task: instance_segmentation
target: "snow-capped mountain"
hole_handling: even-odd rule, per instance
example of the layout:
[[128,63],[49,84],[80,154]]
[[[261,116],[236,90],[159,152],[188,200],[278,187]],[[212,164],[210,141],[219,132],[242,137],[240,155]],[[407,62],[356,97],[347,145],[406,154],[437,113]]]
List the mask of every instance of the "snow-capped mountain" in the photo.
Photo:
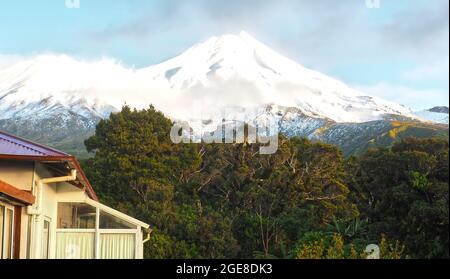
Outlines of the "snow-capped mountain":
[[[179,56],[157,65],[138,70],[128,69],[110,60],[104,60],[93,62],[79,61],[64,55],[45,55],[21,62],[0,72],[0,91],[2,118],[7,118],[18,115],[34,114],[38,110],[60,105],[83,115],[88,112],[104,118],[114,108],[119,109],[123,104],[138,105],[153,103],[181,104],[185,107],[186,102],[202,102],[209,108],[208,102],[221,106],[246,106],[272,104],[298,108],[308,116],[328,118],[338,122],[361,122],[383,118],[383,114],[410,114],[409,110],[403,106],[361,93],[336,80],[306,68],[280,55],[243,32],[239,35],[226,35],[212,38],[189,49]],[[155,87],[165,92],[154,93]],[[166,107],[165,112],[171,115],[170,107]]]
[[203,124],[205,120],[222,118],[224,113],[233,120],[249,121],[253,118],[263,118],[275,120],[280,126],[281,131],[288,135],[313,137],[319,128],[334,123],[361,123],[398,117],[414,118],[409,109],[401,105],[368,95],[353,89],[342,82],[304,67],[272,50],[243,31],[239,35],[226,35],[211,38],[190,48],[180,55],[163,63],[140,69],[128,68],[110,59],[95,61],[78,60],[66,55],[42,55],[26,59],[0,70],[0,128],[15,133],[51,134],[58,127],[58,134],[48,141],[52,144],[61,142],[61,134],[69,137],[70,133],[61,131],[84,131],[77,134],[85,137],[92,133],[97,122],[126,104],[132,107],[143,108],[152,104],[173,119],[187,121],[199,135],[204,131]]
[[434,107],[430,109],[414,112],[414,116],[415,115],[421,119],[428,121],[430,121],[436,123],[449,124],[449,108],[444,106],[440,106],[438,107]]
[[79,61],[65,55],[42,55],[37,57],[24,60],[0,72],[0,111],[2,111],[0,118],[20,117],[29,115],[38,116],[42,113],[47,115],[55,109],[66,109],[87,117],[94,115],[100,117],[107,117],[113,108],[121,105],[107,95],[108,91],[114,92],[117,88],[128,89],[128,78],[133,75],[131,71],[124,68],[110,60],[104,60],[94,63]]
[[274,104],[286,107],[294,107],[299,109],[308,116],[315,117],[328,118],[338,122],[362,122],[381,118],[386,114],[410,114],[409,109],[397,104],[380,99],[357,91],[337,80],[326,76],[318,72],[310,70],[282,56],[256,40],[246,33],[242,31],[239,36],[235,35],[226,35],[218,37],[213,37],[202,43],[195,45],[179,56],[160,64],[139,71],[139,73],[179,91],[184,92],[182,96],[197,100],[204,99],[206,106],[210,104],[227,106],[264,104]]

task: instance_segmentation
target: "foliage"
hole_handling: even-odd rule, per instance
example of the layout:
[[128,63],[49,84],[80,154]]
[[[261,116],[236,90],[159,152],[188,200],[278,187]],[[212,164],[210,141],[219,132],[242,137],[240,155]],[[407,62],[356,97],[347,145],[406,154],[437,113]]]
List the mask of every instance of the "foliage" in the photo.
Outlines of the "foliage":
[[[100,121],[94,135],[85,142],[87,149],[94,156],[82,163],[86,173],[102,201],[150,224],[154,231],[151,239],[145,246],[145,258],[363,258],[362,252],[369,243],[380,243],[382,257],[395,259],[407,256],[416,257],[448,257],[448,140],[422,140],[408,139],[396,144],[390,149],[371,150],[359,158],[353,157],[345,160],[340,150],[336,147],[299,138],[288,139],[280,134],[278,151],[272,155],[259,155],[259,144],[173,144],[168,136],[173,122],[152,107],[139,111],[124,107],[120,113],[112,114],[109,119]],[[387,237],[379,239],[383,233]]]
[[382,235],[380,243],[380,254],[383,259],[401,259],[405,249],[405,246],[401,244],[398,240],[391,242],[387,241],[386,236]]
[[[298,247],[296,257],[298,259],[366,259],[369,255],[364,248],[370,243],[366,243],[362,247],[360,244],[356,245],[352,243],[345,244],[343,236],[336,233],[331,236],[326,234],[313,233],[301,240]],[[399,241],[388,241],[384,235],[382,235],[379,244],[379,259],[399,259],[404,258],[404,245],[401,245]]]
[[398,239],[406,245],[406,252],[416,258],[448,258],[449,232],[449,223],[448,140],[436,139],[429,139],[421,140],[410,138],[394,145],[391,149],[383,149],[371,150],[355,161],[349,163],[349,184],[353,193],[352,197],[357,203],[363,217],[367,218],[370,224],[369,229],[371,237],[383,234],[392,239]]

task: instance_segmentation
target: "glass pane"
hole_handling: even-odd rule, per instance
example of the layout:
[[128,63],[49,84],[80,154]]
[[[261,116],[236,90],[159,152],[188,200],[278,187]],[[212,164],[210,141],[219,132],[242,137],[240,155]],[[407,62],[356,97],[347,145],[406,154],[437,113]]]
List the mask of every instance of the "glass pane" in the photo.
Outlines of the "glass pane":
[[58,213],[57,228],[62,229],[67,228],[74,229],[95,229],[96,212],[95,208],[87,204],[81,203],[58,203]]
[[101,211],[100,212],[100,221],[99,228],[102,229],[136,229],[136,225],[131,224],[126,221],[125,221],[105,212]]
[[6,209],[6,214],[4,222],[4,243],[3,247],[4,251],[4,258],[9,259],[11,258],[12,252],[12,244],[13,238],[12,240],[13,224],[13,210],[9,209]]
[[101,259],[135,259],[135,240],[136,234],[112,234],[102,233],[100,238],[101,240],[101,248],[100,255]]
[[61,232],[57,232],[56,255],[56,259],[95,259],[94,249],[95,237],[95,233]]
[[1,205],[0,206],[0,259],[4,258],[3,257],[3,237],[4,219],[4,213],[5,207]]
[[49,249],[49,241],[50,233],[49,235],[50,226],[50,222],[46,220],[45,219],[44,223],[42,239],[42,254],[41,258],[44,259],[48,259]]

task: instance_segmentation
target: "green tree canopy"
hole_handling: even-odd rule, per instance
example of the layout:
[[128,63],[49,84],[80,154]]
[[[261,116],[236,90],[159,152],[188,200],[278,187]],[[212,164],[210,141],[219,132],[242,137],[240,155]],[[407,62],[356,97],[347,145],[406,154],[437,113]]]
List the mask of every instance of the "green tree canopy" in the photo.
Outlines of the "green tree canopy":
[[392,239],[398,239],[406,245],[407,251],[411,256],[421,258],[437,258],[449,256],[449,192],[448,175],[449,171],[448,158],[448,140],[442,139],[418,139],[410,138],[396,144],[390,149],[383,149],[371,150],[352,164],[349,178],[352,180],[350,184],[362,214],[368,218],[370,225],[370,231],[373,237],[383,233]]
[[385,235],[395,246],[387,257],[396,258],[404,255],[421,258],[448,257],[448,213],[448,139],[406,139],[389,149],[370,150],[361,156],[345,160],[337,147],[300,138],[286,138],[280,134],[278,151],[271,155],[258,154],[260,144],[173,144],[169,136],[173,122],[152,107],[139,111],[124,107],[121,112],[113,114],[98,124],[95,134],[85,142],[88,151],[95,156],[83,163],[86,173],[102,201],[150,224],[154,230],[151,240],[145,247],[145,256],[149,258],[271,258],[307,257],[348,258],[359,257],[367,244],[380,242],[380,236]]

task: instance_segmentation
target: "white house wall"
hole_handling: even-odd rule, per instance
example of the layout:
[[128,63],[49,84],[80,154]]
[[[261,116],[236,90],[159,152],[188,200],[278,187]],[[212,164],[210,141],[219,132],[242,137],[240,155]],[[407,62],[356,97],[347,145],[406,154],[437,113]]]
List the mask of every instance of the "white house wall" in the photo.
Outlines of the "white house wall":
[[[42,239],[42,233],[44,224],[44,220],[50,221],[49,257],[50,258],[56,258],[56,240],[57,218],[57,203],[61,201],[69,201],[74,202],[86,199],[85,191],[67,182],[62,182],[60,183],[55,183],[43,185],[42,214],[36,223],[36,228],[40,228],[33,233],[37,240],[34,243],[34,258],[40,258],[42,252],[41,241],[37,241]],[[36,169],[35,178],[38,179],[53,177],[42,164],[36,163]]]
[[0,179],[9,184],[13,185],[19,189],[28,191],[31,190],[33,180],[34,164],[33,162],[28,162],[5,160],[0,160]]

